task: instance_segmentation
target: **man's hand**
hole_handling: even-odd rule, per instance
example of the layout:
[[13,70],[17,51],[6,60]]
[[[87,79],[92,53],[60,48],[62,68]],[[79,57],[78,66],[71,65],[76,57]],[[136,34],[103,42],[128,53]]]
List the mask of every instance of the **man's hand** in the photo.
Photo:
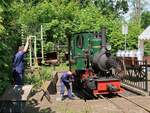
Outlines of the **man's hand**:
[[27,39],[28,42],[31,42],[31,36],[28,36]]
[[27,39],[25,46],[23,51],[26,52],[27,52],[27,51],[29,44],[30,42],[31,44],[31,36],[28,36]]
[[72,76],[70,79],[69,77],[69,82],[74,82],[74,78]]

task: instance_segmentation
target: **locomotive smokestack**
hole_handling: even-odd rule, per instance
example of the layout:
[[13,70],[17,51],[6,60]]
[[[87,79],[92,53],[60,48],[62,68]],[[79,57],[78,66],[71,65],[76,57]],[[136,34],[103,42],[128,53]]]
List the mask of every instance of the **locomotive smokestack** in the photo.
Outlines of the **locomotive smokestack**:
[[104,26],[101,30],[102,42],[102,47],[105,47],[106,45],[106,28]]

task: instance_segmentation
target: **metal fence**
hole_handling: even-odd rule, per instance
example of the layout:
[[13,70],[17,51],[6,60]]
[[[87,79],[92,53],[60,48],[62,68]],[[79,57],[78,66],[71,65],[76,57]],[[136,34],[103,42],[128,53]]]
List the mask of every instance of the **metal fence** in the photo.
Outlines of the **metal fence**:
[[122,79],[122,82],[128,85],[132,86],[141,90],[148,91],[148,74],[147,69],[148,71],[147,61],[139,61],[135,59],[127,58],[122,58],[120,59],[122,66],[122,71],[120,73],[119,72],[117,76],[120,77],[121,81]]

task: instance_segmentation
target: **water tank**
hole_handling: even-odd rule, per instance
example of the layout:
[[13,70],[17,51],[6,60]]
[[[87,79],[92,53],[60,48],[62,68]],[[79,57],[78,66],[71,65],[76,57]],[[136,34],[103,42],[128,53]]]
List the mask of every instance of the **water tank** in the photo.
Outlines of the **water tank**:
[[101,39],[92,39],[91,42],[91,48],[92,48],[94,53],[98,52],[99,51],[100,51],[102,43]]

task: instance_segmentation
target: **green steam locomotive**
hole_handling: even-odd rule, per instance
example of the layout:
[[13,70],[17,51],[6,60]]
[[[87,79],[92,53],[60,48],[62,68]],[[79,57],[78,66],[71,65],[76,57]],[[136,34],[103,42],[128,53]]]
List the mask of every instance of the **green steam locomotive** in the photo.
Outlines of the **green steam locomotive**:
[[75,76],[74,88],[77,90],[82,89],[86,89],[95,95],[102,94],[118,93],[122,93],[124,91],[121,87],[121,83],[119,79],[115,78],[112,72],[112,68],[117,68],[119,67],[116,61],[116,60],[113,59],[110,50],[111,50],[111,46],[106,42],[106,29],[102,29],[100,33],[92,32],[83,32],[74,34],[69,37],[69,57],[70,55],[69,62],[70,70],[73,72],[75,72]]

